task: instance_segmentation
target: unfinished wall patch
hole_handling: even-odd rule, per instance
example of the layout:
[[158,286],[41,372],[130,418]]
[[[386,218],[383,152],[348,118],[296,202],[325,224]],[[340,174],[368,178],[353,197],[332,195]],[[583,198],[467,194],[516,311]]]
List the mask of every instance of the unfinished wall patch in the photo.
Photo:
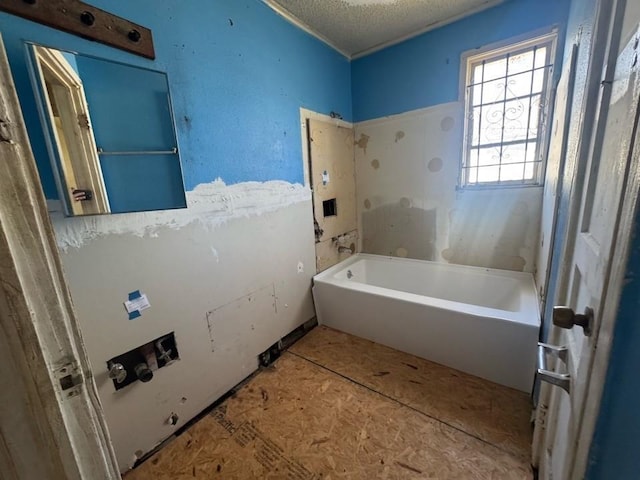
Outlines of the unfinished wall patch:
[[370,137],[370,136],[363,133],[361,133],[359,138],[354,144],[363,150],[366,155],[366,151]]
[[442,120],[441,125],[441,129],[446,132],[452,130],[455,125],[455,122],[453,117],[447,116]]
[[[442,252],[443,259],[454,263],[518,271],[522,271],[533,258],[533,252],[537,244],[537,236],[530,233],[535,224],[531,206],[524,200],[508,202],[498,198],[493,191],[476,192],[467,198],[464,206],[451,212],[451,226],[449,247]],[[527,189],[520,191],[514,189],[509,195],[523,197],[536,192],[531,192]],[[473,243],[467,240],[472,237],[476,240]],[[493,219],[490,223],[487,218]]]
[[410,200],[406,198],[408,205],[404,206],[399,203],[382,206],[362,213],[363,252],[382,255],[395,256],[406,253],[407,257],[416,259],[429,260],[434,260],[436,251],[435,246],[437,227],[436,221],[437,219],[436,210],[426,210],[410,206]]
[[308,187],[281,181],[249,182],[227,185],[220,178],[213,182],[199,185],[193,190],[186,193],[188,208],[174,210],[141,212],[112,215],[100,215],[80,217],[65,217],[60,204],[49,203],[49,209],[58,247],[63,251],[72,248],[79,248],[99,237],[110,235],[131,235],[139,237],[157,237],[162,229],[178,230],[196,221],[209,230],[213,230],[233,219],[252,217],[275,211],[297,203],[311,200],[311,193]]
[[428,164],[428,170],[433,173],[441,171],[443,166],[443,162],[441,158],[437,157],[435,157],[430,160]]
[[211,342],[211,351],[223,354],[231,353],[238,350],[248,352],[262,351],[270,346],[268,330],[277,314],[277,299],[273,283],[242,297],[220,306],[206,313],[206,320]]

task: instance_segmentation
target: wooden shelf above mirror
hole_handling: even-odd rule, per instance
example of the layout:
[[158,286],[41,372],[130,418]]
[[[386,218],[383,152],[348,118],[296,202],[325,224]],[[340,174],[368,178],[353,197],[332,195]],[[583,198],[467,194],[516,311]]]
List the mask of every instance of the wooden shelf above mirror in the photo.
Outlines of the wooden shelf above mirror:
[[150,59],[155,59],[155,54],[151,29],[142,26],[78,0],[0,0],[0,10],[60,30],[111,46]]

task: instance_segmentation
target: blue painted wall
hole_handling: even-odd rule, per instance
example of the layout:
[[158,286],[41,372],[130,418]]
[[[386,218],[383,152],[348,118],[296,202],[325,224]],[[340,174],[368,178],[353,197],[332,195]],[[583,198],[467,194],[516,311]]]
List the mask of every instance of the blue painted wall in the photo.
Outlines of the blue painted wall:
[[92,4],[153,29],[157,59],[150,61],[0,12],[0,27],[47,198],[58,198],[27,69],[24,40],[167,72],[172,96],[186,189],[190,190],[200,183],[210,182],[219,177],[229,184],[245,181],[263,181],[275,179],[303,183],[303,173],[299,117],[300,106],[324,113],[336,111],[351,121],[350,64],[343,56],[281,18],[259,0],[218,0],[212,3],[193,0],[138,0],[134,2],[114,2],[107,0],[94,0]]
[[[167,78],[163,73],[77,55],[76,60],[89,106],[97,146],[107,152],[169,151],[177,147],[170,105]],[[102,154],[99,158],[112,213],[178,208],[187,207],[183,188],[183,182],[178,155],[143,155],[125,156]]]
[[[458,100],[459,88],[460,57],[463,52],[555,24],[565,25],[571,0],[510,0],[505,3],[477,14],[352,62],[352,81],[353,115],[355,121],[362,121]],[[558,44],[563,44],[562,30]]]
[[608,480],[612,479],[629,480],[640,478],[640,457],[638,445],[640,441],[640,414],[638,408],[640,404],[640,322],[640,208],[636,218],[631,250],[625,274],[625,285],[621,297],[614,335],[612,350],[600,412],[590,453],[589,462],[586,478],[590,480]]
[[74,54],[67,52],[62,52],[62,54],[67,61],[70,65],[75,71],[77,74],[78,72],[78,66],[76,61],[76,57]]

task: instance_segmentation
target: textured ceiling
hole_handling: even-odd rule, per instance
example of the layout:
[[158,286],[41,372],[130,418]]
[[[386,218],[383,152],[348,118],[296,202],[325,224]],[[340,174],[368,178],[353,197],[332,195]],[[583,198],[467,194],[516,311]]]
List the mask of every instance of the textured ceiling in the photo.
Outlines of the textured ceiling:
[[264,0],[274,9],[331,45],[349,57],[356,57],[455,20],[469,14],[500,3],[505,0]]

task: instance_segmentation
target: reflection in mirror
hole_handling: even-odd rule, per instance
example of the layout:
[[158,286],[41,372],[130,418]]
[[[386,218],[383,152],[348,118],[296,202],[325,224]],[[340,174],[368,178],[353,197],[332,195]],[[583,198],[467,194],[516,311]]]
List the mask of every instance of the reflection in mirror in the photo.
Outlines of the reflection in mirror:
[[187,207],[166,75],[163,73],[39,46],[30,45],[34,85],[59,192],[68,215],[85,215],[181,208]]

